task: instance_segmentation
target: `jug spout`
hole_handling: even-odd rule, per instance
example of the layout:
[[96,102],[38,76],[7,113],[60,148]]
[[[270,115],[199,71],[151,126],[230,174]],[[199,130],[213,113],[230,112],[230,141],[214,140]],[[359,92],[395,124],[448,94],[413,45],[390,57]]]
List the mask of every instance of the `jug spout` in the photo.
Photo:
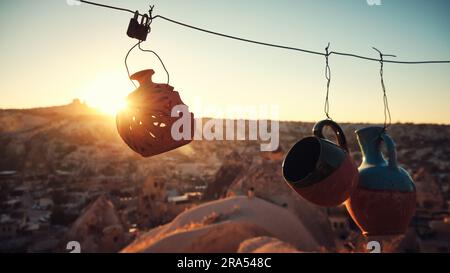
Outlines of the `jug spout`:
[[151,84],[152,82],[152,77],[154,73],[155,73],[153,69],[146,69],[148,70],[143,70],[136,73],[130,76],[130,79],[135,80],[136,80],[139,82],[140,86],[142,86],[149,83]]
[[382,153],[380,147],[381,139],[381,135],[385,129],[383,127],[375,126],[367,127],[355,131],[357,138],[363,157],[363,161],[365,164],[382,165],[386,165],[387,163]]

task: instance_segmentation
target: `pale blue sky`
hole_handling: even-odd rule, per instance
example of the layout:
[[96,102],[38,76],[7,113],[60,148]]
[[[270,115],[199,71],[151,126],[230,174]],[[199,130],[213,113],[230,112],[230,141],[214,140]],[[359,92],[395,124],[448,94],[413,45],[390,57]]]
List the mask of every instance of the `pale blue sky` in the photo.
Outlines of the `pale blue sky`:
[[[382,6],[369,6],[365,0],[244,1],[186,0],[147,1],[143,0],[97,0],[103,3],[146,11],[149,3],[155,4],[155,13],[201,27],[247,38],[322,51],[330,41],[331,49],[376,57],[377,53],[370,48],[375,46],[387,53],[396,54],[400,60],[439,59],[450,60],[450,0],[382,0]],[[126,77],[123,59],[130,46],[136,42],[125,35],[130,14],[87,5],[69,6],[65,0],[0,0],[0,29],[1,33],[0,52],[0,108],[17,108],[64,104],[70,102],[72,98],[79,97],[94,105],[106,101],[113,103],[132,91],[133,87]],[[200,99],[202,107],[269,104],[278,106],[280,119],[313,121],[323,118],[323,102],[325,94],[324,57],[242,43],[186,29],[159,19],[153,22],[151,34],[143,46],[157,51],[166,63],[171,75],[171,81],[186,103],[197,106],[194,112],[202,112],[197,103]],[[385,64],[385,79],[393,121],[450,123],[450,64],[432,65],[403,65]],[[382,94],[378,74],[379,64],[346,57],[330,56],[332,75],[330,95],[331,116],[338,121],[383,122]],[[157,60],[152,55],[134,51],[129,60],[131,70],[136,71],[145,68],[155,68],[155,81],[165,82],[165,74]]]

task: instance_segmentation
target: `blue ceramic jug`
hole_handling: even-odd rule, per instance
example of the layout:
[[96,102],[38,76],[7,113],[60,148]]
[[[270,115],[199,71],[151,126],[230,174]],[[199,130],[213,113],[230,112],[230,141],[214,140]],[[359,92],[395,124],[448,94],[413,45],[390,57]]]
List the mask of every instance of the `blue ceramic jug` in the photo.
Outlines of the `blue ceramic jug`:
[[[359,173],[359,180],[357,188],[352,195],[346,202],[346,206],[351,216],[365,235],[386,235],[401,234],[405,232],[411,219],[415,212],[416,202],[416,191],[414,183],[407,171],[398,165],[396,148],[393,140],[385,131],[383,127],[378,127],[372,126],[355,131],[363,157],[363,161],[358,169]],[[385,159],[380,148],[382,143],[386,144],[387,150],[388,160]]]

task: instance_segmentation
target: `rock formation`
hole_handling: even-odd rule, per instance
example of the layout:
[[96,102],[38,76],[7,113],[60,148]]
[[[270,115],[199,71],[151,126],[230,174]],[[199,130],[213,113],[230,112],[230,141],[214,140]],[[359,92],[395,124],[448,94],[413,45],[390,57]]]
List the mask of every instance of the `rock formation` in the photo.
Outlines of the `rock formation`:
[[256,160],[233,182],[228,191],[229,195],[238,194],[246,194],[252,188],[255,196],[271,202],[291,212],[298,217],[314,237],[317,242],[328,249],[332,249],[335,247],[334,240],[334,235],[329,222],[327,214],[325,209],[314,205],[301,198],[284,182],[281,172],[281,160],[266,160],[264,156],[260,160]]
[[238,253],[300,253],[300,251],[293,246],[287,243],[283,242],[278,239],[272,237],[263,236],[257,237],[245,240],[239,245]]
[[81,248],[81,252],[116,252],[122,248],[126,244],[128,239],[126,235],[127,231],[125,227],[122,223],[111,201],[106,196],[102,195],[95,200],[73,224],[67,233],[62,243],[64,244],[70,241],[76,241],[80,243]]
[[241,243],[247,239],[262,236],[268,236],[280,239],[304,251],[315,251],[319,250],[319,245],[312,235],[299,219],[288,210],[258,198],[249,199],[244,196],[237,196],[206,203],[186,211],[177,216],[172,222],[151,230],[137,239],[132,243],[122,250],[122,252],[174,252],[178,253],[207,252],[237,252]]

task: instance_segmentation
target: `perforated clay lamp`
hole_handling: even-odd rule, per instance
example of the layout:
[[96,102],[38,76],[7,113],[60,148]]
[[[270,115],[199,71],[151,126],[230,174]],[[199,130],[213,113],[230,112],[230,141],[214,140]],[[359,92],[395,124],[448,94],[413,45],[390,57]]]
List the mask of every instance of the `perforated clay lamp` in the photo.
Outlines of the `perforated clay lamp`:
[[[174,87],[167,84],[152,83],[152,76],[155,72],[151,69],[147,69],[133,74],[130,78],[139,82],[140,86],[127,96],[127,107],[118,113],[116,117],[116,122],[118,131],[121,137],[130,148],[144,157],[147,157],[163,153],[177,148],[187,144],[192,141],[194,132],[194,114],[186,111],[190,116],[188,117],[182,117],[183,111],[178,114],[181,116],[172,117],[171,114],[173,107],[179,105],[187,106],[182,101],[178,92],[174,91]],[[185,139],[175,140],[171,134],[172,125],[180,118],[190,118],[190,128],[182,128],[185,130],[190,130],[190,139]]]
[[[367,127],[356,131],[357,138],[363,155],[363,161],[359,168],[359,181],[357,187],[345,204],[352,218],[359,227],[364,235],[369,236],[381,236],[400,235],[405,233],[415,212],[416,206],[416,189],[413,181],[407,171],[398,165],[395,144],[391,137],[385,132],[383,127],[377,127]],[[382,142],[387,146],[388,160],[386,161],[382,154],[381,147]]]

